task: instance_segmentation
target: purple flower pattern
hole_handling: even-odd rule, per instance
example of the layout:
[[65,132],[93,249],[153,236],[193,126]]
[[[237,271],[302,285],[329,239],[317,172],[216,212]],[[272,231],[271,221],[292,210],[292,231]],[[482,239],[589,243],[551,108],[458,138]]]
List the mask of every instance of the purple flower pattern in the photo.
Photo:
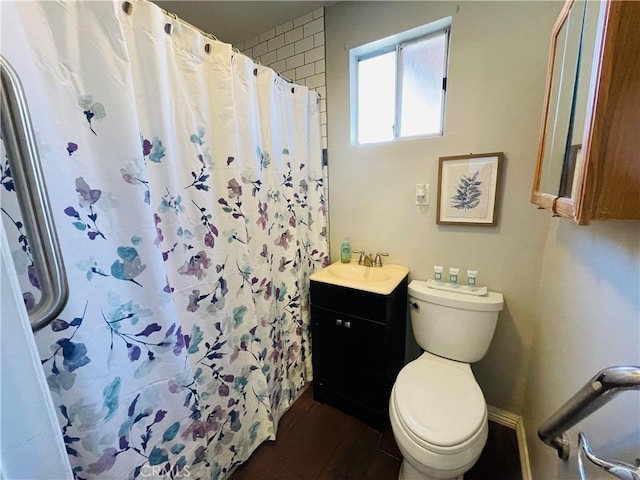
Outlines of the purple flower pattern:
[[75,219],[72,223],[77,230],[86,232],[89,239],[93,240],[99,236],[106,240],[105,236],[100,230],[97,225],[98,213],[94,210],[93,206],[101,197],[103,191],[96,189],[91,189],[82,176],[75,179],[76,188],[79,198],[78,204],[80,208],[90,207],[87,216],[88,221],[83,219],[79,211],[72,206],[64,208],[64,214]]
[[196,254],[191,256],[185,263],[185,264],[178,269],[178,273],[182,275],[194,276],[200,281],[206,274],[205,270],[209,268],[211,261],[207,256],[204,251],[200,251]]
[[76,143],[72,142],[68,142],[67,145],[66,149],[68,153],[69,157],[70,156],[78,150],[78,146]]

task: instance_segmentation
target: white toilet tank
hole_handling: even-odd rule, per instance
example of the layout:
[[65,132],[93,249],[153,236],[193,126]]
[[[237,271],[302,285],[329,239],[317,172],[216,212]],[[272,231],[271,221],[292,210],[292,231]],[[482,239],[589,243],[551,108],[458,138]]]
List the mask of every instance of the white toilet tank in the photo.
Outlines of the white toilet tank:
[[499,313],[503,307],[503,297],[501,293],[489,292],[485,295],[477,296],[429,288],[426,281],[412,280],[408,287],[411,321],[414,335],[418,344],[424,350],[442,357],[466,363],[478,362],[487,352],[494,333]]

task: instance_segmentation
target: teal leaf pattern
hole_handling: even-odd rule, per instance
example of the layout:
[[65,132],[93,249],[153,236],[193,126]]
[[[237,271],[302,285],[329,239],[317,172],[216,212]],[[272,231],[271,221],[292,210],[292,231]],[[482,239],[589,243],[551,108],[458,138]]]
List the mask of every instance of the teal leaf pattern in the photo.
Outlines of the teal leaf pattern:
[[93,128],[93,121],[105,118],[107,113],[103,104],[98,102],[93,102],[93,98],[92,95],[83,95],[78,100],[78,104],[81,108],[87,122],[89,126],[90,131],[95,135],[97,135],[96,131]]
[[121,260],[115,260],[111,266],[111,275],[115,278],[132,282],[139,286],[143,286],[134,279],[145,270],[146,265],[142,264],[137,251],[135,248],[131,247],[120,246],[117,250],[117,254]]
[[116,377],[113,381],[104,388],[103,393],[103,398],[104,400],[103,405],[107,412],[104,418],[105,421],[109,421],[117,410],[119,405],[119,397],[121,382],[121,377]]

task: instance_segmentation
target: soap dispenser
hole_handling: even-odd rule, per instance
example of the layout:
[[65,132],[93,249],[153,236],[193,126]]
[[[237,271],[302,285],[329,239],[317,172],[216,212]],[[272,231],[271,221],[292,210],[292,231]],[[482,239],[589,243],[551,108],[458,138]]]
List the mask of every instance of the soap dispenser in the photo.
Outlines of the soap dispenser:
[[349,263],[351,260],[351,249],[349,237],[344,236],[341,246],[341,262],[344,263]]

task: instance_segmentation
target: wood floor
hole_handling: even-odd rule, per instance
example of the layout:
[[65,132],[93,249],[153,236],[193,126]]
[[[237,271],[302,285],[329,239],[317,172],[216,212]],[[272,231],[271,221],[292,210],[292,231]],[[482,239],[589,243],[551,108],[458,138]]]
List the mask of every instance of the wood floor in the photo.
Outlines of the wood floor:
[[[308,388],[281,419],[276,440],[263,443],[248,460],[233,473],[229,480],[392,480],[397,479],[402,457],[396,445],[391,431],[379,432],[360,421],[334,408],[314,401],[312,388]],[[488,442],[478,462],[465,476],[465,480],[522,480],[515,431],[490,421]]]

